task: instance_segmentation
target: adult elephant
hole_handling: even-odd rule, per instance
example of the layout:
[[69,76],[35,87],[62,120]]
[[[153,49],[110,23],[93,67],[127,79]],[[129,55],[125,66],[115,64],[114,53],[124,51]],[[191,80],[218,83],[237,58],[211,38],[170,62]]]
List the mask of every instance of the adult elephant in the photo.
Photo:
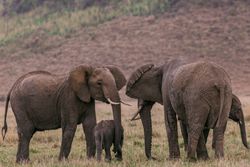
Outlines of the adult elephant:
[[[137,69],[130,77],[127,84],[126,93],[129,96],[133,98],[141,99],[147,102],[141,115],[141,118],[143,123],[145,136],[145,149],[147,158],[152,158],[151,153],[151,138],[150,133],[151,129],[150,112],[152,105],[156,102],[164,105],[165,123],[167,132],[169,147],[169,158],[180,158],[180,152],[178,143],[177,124],[177,115],[180,120],[187,125],[188,135],[188,140],[187,157],[190,159],[196,159],[196,150],[197,146],[206,150],[204,135],[202,132],[205,126],[206,127],[214,129],[215,147],[215,154],[218,158],[224,156],[224,150],[223,146],[224,138],[224,134],[231,105],[232,99],[232,92],[230,79],[226,72],[219,66],[208,62],[201,62],[187,63],[181,60],[175,59],[169,61],[160,67],[156,67],[152,64],[145,65]],[[208,155],[206,151],[199,158],[207,159]]]
[[7,122],[6,120],[9,100],[16,119],[19,142],[16,158],[16,162],[29,161],[29,144],[34,132],[39,131],[62,128],[62,140],[59,158],[61,160],[68,157],[75,132],[78,124],[82,123],[83,129],[86,137],[87,155],[88,158],[95,156],[95,143],[93,130],[96,124],[95,100],[99,100],[107,103],[111,103],[115,125],[115,147],[118,158],[121,153],[121,148],[120,144],[122,131],[121,130],[121,102],[118,91],[126,84],[126,80],[121,70],[114,66],[98,67],[94,67],[86,65],[80,65],[72,70],[67,76],[58,76],[45,71],[36,71],[28,73],[20,77],[14,84],[8,94],[6,104],[4,121],[4,125],[2,129],[3,140],[7,131]]
[[[236,95],[233,94],[231,109],[229,114],[229,118],[233,120],[235,122],[239,124],[242,142],[244,146],[248,149],[249,149],[246,132],[245,125],[244,115],[241,103],[239,99]],[[147,109],[152,107],[154,103],[152,102],[146,101],[139,99],[138,100],[138,110],[134,115],[131,120],[131,121],[140,119],[140,117],[136,117],[140,114],[141,116],[141,120],[143,124],[143,127],[148,126],[147,123],[151,126],[151,117],[147,117],[145,118],[146,115],[150,114],[150,110]],[[185,151],[187,150],[188,142],[188,137],[187,126],[180,121],[180,125],[181,131],[183,137],[185,149]],[[152,128],[147,129],[143,129],[146,130],[145,134],[148,133],[149,135],[149,140],[145,142],[145,146],[150,145],[150,150],[145,150],[146,154],[151,155]],[[205,142],[206,144],[209,132],[209,128],[205,128],[203,131]],[[197,148],[196,152],[198,157],[205,151],[207,150],[202,150],[202,148]],[[212,145],[214,148],[215,143],[214,139],[213,141],[213,145]]]
[[[238,123],[240,129],[241,137],[242,142],[244,146],[248,149],[249,149],[246,132],[245,125],[244,115],[241,103],[239,99],[236,95],[233,94],[231,109],[229,114],[229,118],[235,122]],[[185,150],[187,150],[188,140],[188,136],[187,127],[184,123],[180,122],[180,125],[183,138],[185,147]],[[204,136],[206,144],[207,140],[210,128],[205,128],[203,131]],[[201,148],[197,148],[197,155],[199,155],[199,153],[203,153],[201,152],[205,150],[201,150]],[[213,139],[212,146],[214,149],[215,145],[215,141],[216,142],[214,138]]]

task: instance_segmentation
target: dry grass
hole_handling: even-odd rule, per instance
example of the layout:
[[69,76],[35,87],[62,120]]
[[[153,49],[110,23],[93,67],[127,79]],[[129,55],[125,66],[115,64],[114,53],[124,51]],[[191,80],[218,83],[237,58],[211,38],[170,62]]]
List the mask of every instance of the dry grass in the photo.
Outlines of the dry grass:
[[[125,141],[123,151],[124,158],[122,162],[119,162],[114,160],[109,164],[104,162],[98,163],[94,160],[87,160],[86,157],[85,140],[81,126],[78,127],[68,161],[64,162],[58,162],[57,158],[59,153],[61,136],[61,129],[57,130],[41,132],[35,134],[31,142],[30,149],[30,153],[31,163],[21,166],[39,166],[43,167],[54,166],[131,166],[192,166],[196,167],[223,166],[233,167],[238,166],[242,167],[249,166],[250,160],[250,152],[244,148],[241,142],[239,130],[237,125],[230,120],[225,137],[225,159],[219,161],[214,158],[214,153],[211,148],[211,137],[210,137],[207,145],[211,159],[208,161],[202,161],[195,163],[186,162],[183,141],[180,135],[179,140],[181,151],[181,159],[178,161],[172,161],[166,160],[168,154],[168,150],[165,127],[164,124],[162,106],[158,105],[154,106],[152,114],[153,122],[153,141],[152,154],[157,157],[157,161],[147,161],[147,160],[144,154],[144,149],[143,130],[140,121],[132,122],[129,120],[135,111],[136,109],[136,103],[131,101],[132,107],[122,106],[122,118],[125,131]],[[15,120],[12,112],[9,112],[8,119],[9,130],[7,134],[7,138],[4,142],[0,141],[0,164],[3,166],[20,166],[15,163],[15,157],[17,146],[17,140]],[[112,119],[111,108],[110,106],[102,103],[97,103],[97,112],[98,122],[102,119]],[[248,98],[242,98],[246,117],[249,117],[250,113],[250,106],[247,102]],[[250,129],[250,122],[248,121],[246,125],[248,130]],[[1,112],[0,120],[3,120],[3,112]],[[248,132],[248,139],[250,136]],[[3,107],[0,108],[3,111]]]

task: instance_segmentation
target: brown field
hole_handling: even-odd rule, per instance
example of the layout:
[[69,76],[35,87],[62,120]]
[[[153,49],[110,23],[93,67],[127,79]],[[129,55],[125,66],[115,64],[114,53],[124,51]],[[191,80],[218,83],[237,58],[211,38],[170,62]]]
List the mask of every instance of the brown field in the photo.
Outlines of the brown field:
[[[79,31],[72,33],[65,37],[56,35],[50,36],[41,29],[28,36],[18,39],[16,42],[0,48],[0,96],[5,96],[13,83],[17,78],[23,74],[33,70],[46,70],[55,73],[67,73],[74,66],[84,63],[95,65],[101,65],[110,64],[119,66],[125,73],[127,77],[137,67],[146,63],[162,64],[169,58],[177,57],[184,58],[195,61],[198,60],[206,60],[215,62],[224,67],[229,74],[232,80],[233,91],[238,95],[250,95],[250,29],[250,15],[249,4],[240,2],[232,6],[223,6],[219,8],[196,6],[181,9],[175,12],[166,13],[158,16],[147,16],[143,17],[127,16],[112,20],[94,27],[83,27]],[[64,18],[65,25],[69,19],[70,18]]]

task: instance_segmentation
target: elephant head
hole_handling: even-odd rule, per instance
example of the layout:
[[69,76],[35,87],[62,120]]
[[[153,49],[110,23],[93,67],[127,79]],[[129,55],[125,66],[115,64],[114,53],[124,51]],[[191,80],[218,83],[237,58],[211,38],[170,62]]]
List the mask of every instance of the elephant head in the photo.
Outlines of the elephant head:
[[152,64],[148,64],[142,66],[135,71],[130,77],[127,83],[126,92],[127,95],[133,98],[140,99],[148,101],[152,101],[162,103],[161,89],[162,79],[162,69],[160,68],[154,67],[154,65]]
[[243,143],[245,147],[249,149],[249,147],[247,143],[247,139],[245,125],[244,116],[242,108],[241,103],[237,96],[233,94],[231,109],[230,113],[229,114],[229,118],[238,123],[239,125],[241,134],[242,142]]
[[126,83],[126,79],[124,75],[120,69],[114,66],[99,67],[97,68],[85,65],[82,65],[77,67],[70,72],[69,79],[69,83],[76,95],[81,101],[86,103],[90,102],[91,98],[108,103],[112,105],[113,114],[115,125],[115,147],[118,151],[121,149],[120,144],[122,131],[121,133],[121,102],[120,97],[118,92]]

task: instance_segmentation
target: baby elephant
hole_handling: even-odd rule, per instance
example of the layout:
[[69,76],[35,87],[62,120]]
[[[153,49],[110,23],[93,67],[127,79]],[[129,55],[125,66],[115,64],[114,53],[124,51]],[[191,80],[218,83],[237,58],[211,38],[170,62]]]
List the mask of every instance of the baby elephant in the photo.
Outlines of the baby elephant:
[[[114,120],[103,120],[97,124],[94,129],[95,140],[97,152],[97,160],[100,161],[101,159],[102,149],[105,149],[105,160],[109,162],[110,160],[111,162],[111,156],[110,149],[112,145],[112,143],[115,144],[115,127]],[[114,156],[118,159],[116,160],[122,160],[122,152],[120,151],[118,152],[114,146],[113,152],[117,154]],[[123,127],[122,129],[122,136],[120,145],[121,145],[122,148],[124,136],[123,133]]]

